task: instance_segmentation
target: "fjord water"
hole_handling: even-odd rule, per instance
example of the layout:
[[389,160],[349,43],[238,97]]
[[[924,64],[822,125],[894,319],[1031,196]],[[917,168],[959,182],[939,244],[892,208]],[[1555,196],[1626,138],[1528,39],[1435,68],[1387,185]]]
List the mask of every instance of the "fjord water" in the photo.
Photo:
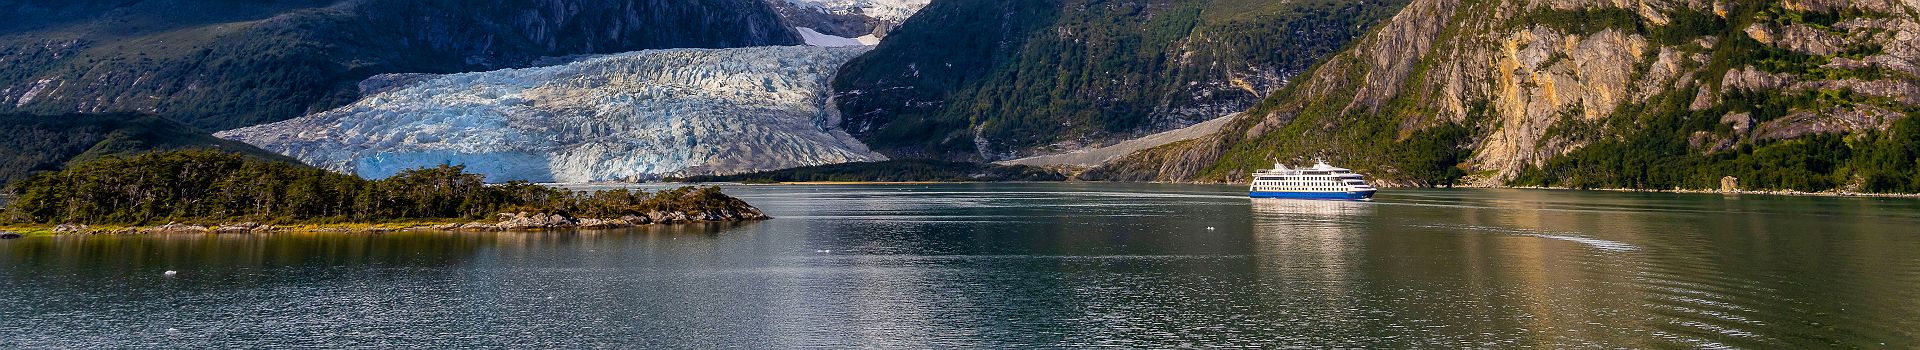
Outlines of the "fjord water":
[[1920,347],[1920,200],[1514,190],[1390,190],[1368,203],[1246,199],[1239,187],[1117,184],[954,184],[948,185],[741,186],[726,189],[775,215],[773,221],[578,232],[86,236],[37,237],[0,242],[0,347],[567,347],[1070,347],[1287,346],[1392,348],[1415,347]]

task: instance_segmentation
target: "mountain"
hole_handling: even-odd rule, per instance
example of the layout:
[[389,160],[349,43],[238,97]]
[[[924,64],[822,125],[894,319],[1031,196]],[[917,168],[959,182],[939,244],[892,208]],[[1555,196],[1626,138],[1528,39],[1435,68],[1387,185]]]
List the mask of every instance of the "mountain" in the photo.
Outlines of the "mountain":
[[1245,109],[1318,61],[1337,51],[1375,22],[1394,13],[1403,1],[1146,0],[1142,1],[1059,0],[1005,1],[989,0],[945,0],[933,2],[905,22],[871,53],[848,64],[835,81],[836,101],[846,116],[844,127],[877,150],[894,157],[982,161],[1002,160],[1102,146],[1130,138],[1183,127]]
[[0,53],[0,112],[69,113],[141,112],[178,120],[203,129],[222,130],[293,118],[343,105],[359,98],[357,82],[381,73],[448,73],[526,67],[570,56],[662,48],[711,48],[798,44],[801,40],[767,5],[759,0],[289,0],[258,1],[209,0],[0,1]]
[[159,150],[210,149],[242,154],[254,158],[290,162],[294,160],[243,143],[216,138],[204,131],[173,121],[149,115],[129,114],[83,115],[60,115],[52,116],[0,113],[0,135],[8,135],[0,138],[0,188],[33,172],[58,170],[67,164],[112,155],[124,155]]
[[765,0],[792,26],[813,44],[827,46],[840,46],[849,44],[835,39],[853,39],[852,45],[872,45],[914,14],[929,4],[931,0]]
[[492,181],[581,182],[648,179],[664,176],[725,174],[813,165],[885,159],[837,128],[837,116],[827,106],[829,78],[841,64],[869,50],[863,47],[837,48],[793,46],[709,50],[701,49],[654,50],[597,57],[557,66],[423,77],[405,76],[399,86],[337,109],[282,122],[222,132],[217,136],[241,141],[296,158],[312,166],[379,179],[405,169],[458,163]]
[[1730,175],[1740,188],[1816,191],[1916,192],[1920,185],[1920,89],[1920,4],[1884,0],[1702,1],[1417,0],[1351,48],[1335,56],[1213,135],[1136,153],[1082,175],[1090,179],[1232,182],[1278,159],[1298,163],[1319,157],[1400,185],[1560,186],[1584,188],[1716,189]]

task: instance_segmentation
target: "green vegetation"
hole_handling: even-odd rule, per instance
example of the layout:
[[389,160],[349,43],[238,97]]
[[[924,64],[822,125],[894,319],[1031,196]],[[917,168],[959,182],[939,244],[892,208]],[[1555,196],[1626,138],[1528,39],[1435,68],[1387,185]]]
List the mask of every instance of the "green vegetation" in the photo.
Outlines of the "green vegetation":
[[[1879,193],[1920,193],[1920,120],[1920,109],[1881,97],[1863,95],[1847,89],[1755,91],[1725,88],[1719,106],[1696,111],[1688,108],[1699,87],[1668,90],[1647,103],[1623,105],[1604,126],[1616,136],[1595,138],[1593,143],[1539,166],[1525,168],[1509,185],[1587,188],[1716,189],[1722,176],[1737,176],[1743,189],[1816,191],[1843,190]],[[1747,26],[1700,20],[1691,16],[1676,16],[1675,26],[1687,26],[1684,30],[1661,28],[1662,32],[1686,32],[1693,35],[1714,35],[1722,38],[1701,76],[1716,86],[1726,70],[1750,66],[1762,71],[1787,74],[1808,81],[1851,79],[1874,80],[1892,77],[1894,73],[1876,65],[1861,69],[1825,68],[1835,57],[1859,58],[1879,54],[1884,46],[1871,42],[1855,42],[1833,58],[1796,52],[1758,42],[1741,32]],[[1878,108],[1905,115],[1885,130],[1856,133],[1819,133],[1786,140],[1744,140],[1730,149],[1716,151],[1691,144],[1694,135],[1704,133],[1717,140],[1738,137],[1720,121],[1725,114],[1746,113],[1755,124],[1775,120],[1797,113],[1831,113],[1858,108]],[[1776,25],[1802,24],[1825,30],[1843,19],[1867,15],[1856,11],[1810,12],[1789,11],[1774,3],[1736,8],[1732,18]]]
[[1629,105],[1622,112],[1634,112],[1642,118],[1619,120],[1642,127],[1640,131],[1606,139],[1547,162],[1544,166],[1524,169],[1510,184],[1525,186],[1560,186],[1577,188],[1716,189],[1722,176],[1737,176],[1743,189],[1818,191],[1842,189],[1875,193],[1920,193],[1920,113],[1910,110],[1888,130],[1856,134],[1817,134],[1794,139],[1750,142],[1725,151],[1707,153],[1689,145],[1689,135],[1696,131],[1712,132],[1724,138],[1728,132],[1718,122],[1720,113],[1735,110],[1755,111],[1756,119],[1762,109],[1780,108],[1777,95],[1730,95],[1724,107],[1697,112],[1671,106],[1652,108]]
[[369,180],[289,163],[259,160],[210,150],[148,153],[129,157],[109,156],[72,165],[65,170],[38,174],[10,184],[6,191],[16,197],[8,204],[6,221],[29,224],[104,224],[143,225],[173,222],[225,223],[244,221],[277,224],[413,221],[433,219],[483,219],[502,212],[533,212],[581,217],[607,218],[661,211],[698,212],[750,208],[743,201],[722,194],[717,187],[688,187],[649,193],[621,189],[584,193],[519,182],[488,186],[481,175],[465,173],[459,165],[410,170],[384,180]]
[[57,170],[72,162],[89,160],[109,155],[128,154],[159,150],[210,149],[239,153],[253,158],[293,162],[293,160],[243,143],[215,138],[204,131],[163,118],[149,115],[120,113],[112,114],[85,114],[41,115],[0,113],[0,135],[8,135],[0,138],[0,185],[25,177],[33,172]]
[[845,127],[879,150],[892,156],[966,160],[994,160],[1044,149],[1058,142],[1094,143],[1168,128],[1242,110],[1284,81],[1342,47],[1376,21],[1391,15],[1404,1],[1159,0],[1132,2],[1081,0],[994,1],[990,0],[937,1],[893,34],[873,52],[846,65],[834,83],[841,109],[846,112]]
[[[1807,54],[1757,42],[1743,31],[1761,20],[1775,25],[1800,24],[1830,31],[1835,23],[1866,14],[1851,10],[1826,13],[1795,13],[1767,3],[1732,3],[1728,17],[1687,10],[1669,11],[1667,25],[1646,24],[1633,12],[1612,9],[1567,11],[1544,9],[1501,23],[1488,22],[1502,1],[1465,1],[1448,24],[1432,35],[1434,47],[1412,62],[1412,72],[1394,86],[1373,86],[1384,68],[1363,48],[1337,55],[1308,74],[1322,81],[1291,85],[1254,108],[1226,130],[1260,130],[1256,133],[1232,132],[1156,148],[1087,172],[1094,179],[1234,181],[1274,159],[1325,158],[1395,184],[1446,186],[1472,174],[1518,186],[1559,186],[1580,188],[1717,189],[1721,176],[1737,176],[1743,189],[1821,191],[1920,192],[1920,108],[1894,99],[1843,89],[1722,89],[1728,71],[1748,67],[1805,81],[1911,79],[1901,72],[1880,67],[1829,68],[1836,57],[1859,59],[1884,53],[1887,46],[1859,33],[1839,33],[1851,40],[1833,58]],[[1504,125],[1487,107],[1491,100],[1438,95],[1433,70],[1458,54],[1533,25],[1576,35],[1614,29],[1687,54],[1706,54],[1705,64],[1680,61],[1681,81],[1698,82],[1658,88],[1646,102],[1628,102],[1599,119],[1585,120],[1581,108],[1566,109],[1535,144],[1519,147],[1550,151],[1565,148],[1570,152],[1518,170],[1514,179],[1491,178],[1503,169],[1470,169],[1473,152]],[[1796,125],[1810,132],[1790,139],[1770,139],[1749,129],[1744,135],[1722,118],[1743,113],[1755,124],[1806,114],[1845,119],[1848,113],[1870,113],[1869,120],[1886,116],[1879,111],[1893,112],[1890,128],[1879,130],[1835,129],[1830,125]],[[1453,102],[1467,105],[1465,120],[1436,119],[1439,107]],[[1644,79],[1653,66],[1653,55],[1635,65],[1634,79]],[[1701,89],[1712,89],[1710,106],[1694,106]],[[1567,58],[1555,55],[1532,70]],[[1384,99],[1364,92],[1395,91]]]
[[895,160],[893,161],[850,163],[803,167],[772,171],[722,176],[701,176],[673,179],[668,181],[709,182],[773,183],[790,182],[993,182],[1016,181],[1062,181],[1067,179],[1060,173],[1040,168],[1021,165],[1008,166],[987,164],[930,160]]

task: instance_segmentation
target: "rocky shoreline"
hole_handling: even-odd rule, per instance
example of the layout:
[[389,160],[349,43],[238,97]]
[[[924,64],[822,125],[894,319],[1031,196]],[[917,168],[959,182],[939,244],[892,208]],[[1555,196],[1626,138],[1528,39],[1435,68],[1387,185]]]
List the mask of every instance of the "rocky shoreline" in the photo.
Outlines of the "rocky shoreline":
[[[1657,193],[1747,195],[1821,197],[1891,198],[1920,198],[1920,193],[1871,193],[1847,191],[1833,191],[1811,192],[1792,190],[1729,190],[1707,189],[1644,189],[1622,188],[1584,188],[1537,186],[1462,185],[1457,185],[1452,188],[1499,189],[1555,190],[1582,191]],[[1246,186],[1246,181],[1223,181],[1219,182],[1197,181],[1156,181],[1143,183],[1168,184],[1213,185]],[[1374,186],[1383,190],[1396,189],[1416,189],[1424,187],[1389,181],[1370,180]]]
[[655,225],[731,222],[764,220],[772,218],[750,207],[742,210],[726,209],[701,212],[650,212],[645,215],[630,215],[617,218],[587,218],[562,215],[526,212],[500,213],[496,215],[497,221],[485,221],[409,224],[386,226],[372,226],[364,224],[314,225],[272,225],[249,222],[208,225],[175,222],[157,226],[97,228],[78,224],[62,224],[50,229],[55,234],[159,234],[192,233],[235,234],[300,232],[374,233],[414,231],[489,232],[512,231],[536,231],[582,229],[613,229]]
[[1845,191],[1808,192],[1792,190],[1733,190],[1729,191],[1717,190],[1671,189],[1641,189],[1619,188],[1601,188],[1589,189],[1558,187],[1535,187],[1497,186],[1493,187],[1461,186],[1463,188],[1516,189],[1558,190],[1621,192],[1652,193],[1745,195],[1793,196],[1814,197],[1848,197],[1871,198],[1920,198],[1920,194],[1908,193],[1868,193]]

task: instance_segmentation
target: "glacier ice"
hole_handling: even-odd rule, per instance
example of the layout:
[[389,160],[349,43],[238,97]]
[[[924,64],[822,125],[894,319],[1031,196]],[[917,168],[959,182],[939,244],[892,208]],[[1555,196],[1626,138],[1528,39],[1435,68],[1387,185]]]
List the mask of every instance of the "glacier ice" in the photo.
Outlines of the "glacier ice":
[[929,4],[932,0],[785,0],[788,4],[816,9],[825,13],[844,14],[856,14],[896,23],[902,22]]
[[856,38],[849,38],[820,33],[812,28],[804,27],[794,27],[801,36],[806,45],[832,47],[857,46],[868,46],[877,45],[880,40],[877,36],[870,34]]
[[838,117],[828,103],[829,81],[839,66],[869,48],[792,46],[725,49],[686,49],[654,50],[594,57],[559,66],[441,75],[377,93],[340,108],[282,122],[222,132],[215,136],[241,141],[290,156],[317,167],[380,179],[405,169],[446,164],[464,165],[492,181],[583,182],[643,180],[663,176],[726,174],[802,166],[886,159],[838,128]]

